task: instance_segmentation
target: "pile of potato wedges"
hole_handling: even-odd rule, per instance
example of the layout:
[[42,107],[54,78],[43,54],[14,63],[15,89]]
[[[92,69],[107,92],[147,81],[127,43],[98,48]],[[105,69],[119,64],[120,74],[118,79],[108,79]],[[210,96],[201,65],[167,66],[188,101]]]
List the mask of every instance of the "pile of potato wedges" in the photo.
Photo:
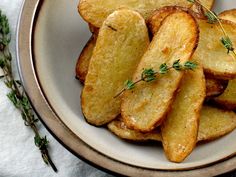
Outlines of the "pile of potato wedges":
[[[90,124],[97,126],[107,126],[109,130],[119,137],[125,140],[138,142],[149,141],[161,141],[167,157],[171,162],[182,162],[193,150],[198,142],[206,142],[216,139],[233,131],[236,127],[236,89],[236,59],[225,48],[220,41],[223,35],[218,23],[211,24],[204,15],[206,11],[202,6],[184,0],[84,0],[80,0],[78,10],[83,19],[87,22],[92,35],[79,57],[76,66],[76,76],[84,86],[81,95],[81,106],[86,121]],[[156,80],[149,82],[138,82],[133,89],[126,90],[117,96],[115,95],[124,89],[124,84],[127,80],[138,81],[144,69],[150,68],[157,71],[164,62],[170,67],[177,59],[182,64],[188,61],[197,62],[197,68],[190,70],[171,70],[167,73],[158,75]],[[218,15],[225,30],[236,47],[236,10],[228,10]],[[201,0],[202,4],[211,9],[215,0]]]

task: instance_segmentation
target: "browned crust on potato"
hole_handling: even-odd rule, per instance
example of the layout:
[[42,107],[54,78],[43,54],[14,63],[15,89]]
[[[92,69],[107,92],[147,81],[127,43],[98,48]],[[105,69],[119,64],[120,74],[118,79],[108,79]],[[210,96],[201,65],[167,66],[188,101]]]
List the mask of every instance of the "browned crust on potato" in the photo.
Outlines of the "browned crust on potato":
[[[170,105],[171,105],[175,97],[178,86],[177,86],[175,91],[174,91],[172,96],[169,101],[165,111],[159,117],[153,124],[144,128],[141,128],[134,124],[129,117],[130,117],[125,114],[124,108],[126,107],[124,103],[125,103],[125,100],[130,91],[126,91],[123,95],[122,100],[121,110],[121,114],[123,118],[125,123],[126,123],[127,127],[138,131],[144,132],[148,132],[153,130],[162,123],[164,119],[165,119],[167,114],[170,109]],[[199,38],[199,31],[197,23],[194,17],[190,13],[183,11],[180,12],[176,12],[179,13],[184,13],[189,15],[193,21],[193,23],[191,22],[192,25],[194,30],[193,32],[195,37],[192,42],[194,43],[194,45],[191,52],[189,56],[190,59],[197,47]],[[181,77],[178,80],[177,85],[179,85],[180,84],[183,73],[181,73]],[[165,18],[162,22],[161,24],[164,24],[168,19],[169,18]],[[133,80],[136,80],[137,78],[136,74],[135,75],[134,73]],[[140,65],[137,70],[136,73],[137,73],[141,66],[142,65],[138,64]],[[168,17],[171,16],[170,14]],[[153,44],[149,45],[152,46],[152,45]]]
[[89,27],[90,32],[95,35],[97,36],[99,32],[99,28],[96,27],[89,23],[88,25]]
[[229,74],[229,73],[224,72],[220,72],[214,71],[210,69],[206,68],[204,68],[204,72],[208,78],[209,77],[214,78],[222,80],[231,80],[235,78],[236,78],[236,73]]
[[[158,30],[161,24],[162,20],[168,16],[170,14],[176,11],[187,10],[189,14],[190,13],[198,20],[204,21],[205,19],[206,18],[201,18],[194,13],[189,10],[185,8],[173,6],[168,6],[170,7],[165,7],[158,10],[148,19],[148,27],[152,34],[155,34]],[[216,70],[215,68],[211,68],[207,67],[209,65],[203,65],[204,67],[204,71],[206,74],[206,75],[219,79],[227,80],[232,79],[236,77],[236,71],[234,72],[221,69]],[[232,22],[225,20],[221,20],[224,26],[224,24],[232,25],[232,29],[235,28],[236,28],[236,25]],[[197,49],[196,53],[197,55],[198,50]],[[199,43],[203,45],[205,45],[201,43],[201,42]],[[193,56],[194,58],[195,56],[195,55]],[[219,43],[220,45],[220,40]],[[225,53],[227,52],[226,50]],[[202,52],[202,49],[201,50]]]
[[78,78],[82,84],[83,82],[84,84],[87,73],[90,61],[92,54],[92,52],[96,44],[97,35],[92,35],[91,37],[83,49],[77,61],[76,66],[75,73],[76,71],[76,78]]
[[233,17],[234,20],[235,18],[235,21],[232,21],[232,22],[236,23],[236,13],[236,9],[229,9],[231,10],[226,10],[222,12],[217,16],[221,19],[222,19],[231,21],[231,20],[226,17]]
[[226,99],[220,98],[221,99],[214,98],[216,99],[210,100],[212,101],[218,106],[227,110],[236,110],[236,101],[234,102]]
[[162,138],[161,137],[160,129],[157,129],[150,132],[144,133],[134,130],[128,128],[123,121],[121,117],[122,116],[118,116],[118,118],[117,118],[108,124],[107,126],[110,131],[118,137],[125,140],[137,142],[154,141],[161,141]]
[[193,11],[191,9],[180,6],[165,6],[153,12],[153,13],[146,21],[147,25],[149,29],[153,36],[156,33],[161,25],[162,21],[169,15],[175,12],[185,11],[186,12],[190,14],[197,19],[206,19],[205,15],[200,14]]
[[213,79],[211,78],[206,78],[206,96],[209,98],[218,96],[223,93],[226,88],[228,84],[228,81],[224,80]]
[[153,13],[146,21],[148,27],[150,31],[153,35],[157,32],[162,23],[163,20],[169,15],[175,12],[185,11],[186,13],[188,10],[188,8],[186,8],[178,6],[165,6],[167,7],[163,7],[153,12]]
[[[165,6],[169,6],[173,5],[173,6],[177,5],[189,8],[191,8],[193,4],[185,0],[180,0],[176,1],[166,0],[167,1],[161,0],[149,0],[141,1],[138,3],[139,1],[133,1],[133,3],[129,3],[130,0],[126,0],[129,2],[113,0],[103,0],[98,1],[94,0],[80,0],[79,4],[78,5],[78,11],[81,16],[86,22],[91,23],[96,27],[100,27],[109,14],[113,13],[115,10],[123,8],[131,9],[138,12],[139,13],[146,19],[152,14],[152,12]],[[109,2],[109,5],[106,4]],[[112,3],[110,2],[108,1],[112,1]]]

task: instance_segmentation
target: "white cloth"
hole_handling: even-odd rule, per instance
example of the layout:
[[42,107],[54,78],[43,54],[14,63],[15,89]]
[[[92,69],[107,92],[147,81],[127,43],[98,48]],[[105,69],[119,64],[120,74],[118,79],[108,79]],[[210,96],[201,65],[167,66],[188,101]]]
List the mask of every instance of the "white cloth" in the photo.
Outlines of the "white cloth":
[[[73,155],[57,142],[39,122],[39,124],[42,135],[46,135],[50,142],[50,147],[49,152],[55,164],[59,170],[57,174],[49,167],[45,165],[41,158],[40,152],[34,144],[33,135],[32,131],[24,125],[19,111],[14,108],[6,96],[9,90],[6,87],[2,81],[0,81],[0,177],[70,177],[100,177],[111,176],[92,167],[83,162]],[[21,5],[24,0],[0,0],[0,9],[8,16],[12,34],[11,51],[13,55],[14,63],[15,61],[15,49],[16,27]],[[17,78],[18,76],[16,67],[14,67],[14,73]]]

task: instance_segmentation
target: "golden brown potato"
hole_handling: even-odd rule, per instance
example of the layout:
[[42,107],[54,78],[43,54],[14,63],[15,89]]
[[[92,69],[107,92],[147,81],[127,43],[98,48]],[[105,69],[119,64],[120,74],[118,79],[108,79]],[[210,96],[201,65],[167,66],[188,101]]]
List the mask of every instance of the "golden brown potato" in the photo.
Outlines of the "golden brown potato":
[[203,108],[201,111],[200,125],[199,130],[198,137],[198,141],[208,141],[213,140],[231,132],[232,131],[236,128],[236,114],[232,111],[227,111],[220,109],[207,106],[203,106]]
[[109,130],[119,137],[126,140],[135,141],[139,141],[139,142],[152,140],[155,141],[161,141],[161,135],[160,130],[154,130],[150,132],[146,133],[144,133],[134,130],[128,128],[122,120],[122,119],[120,116],[119,118],[114,120],[107,125]]
[[[198,47],[196,51],[193,56],[193,58],[197,60],[203,64],[204,70],[205,73],[214,77],[214,78],[223,79],[228,80],[226,79],[231,79],[236,77],[236,60],[229,54],[227,54],[227,51],[220,41],[223,35],[222,32],[219,27],[218,24],[209,24],[207,21],[203,20],[198,20],[198,22],[200,30],[200,39]],[[236,44],[236,32],[235,27],[236,29],[236,24],[230,23],[232,22],[222,20],[222,23],[224,27],[232,41],[235,46]]]
[[[204,66],[204,71],[208,76],[216,78],[225,80],[232,79],[236,77],[236,60],[229,54],[227,54],[227,51],[220,41],[223,36],[223,34],[218,25],[219,24],[209,24],[206,20],[202,20],[198,19],[198,21],[200,32],[200,38],[199,42],[198,47],[193,56],[193,60],[198,60]],[[182,8],[174,7],[166,7],[156,12],[148,20],[148,26],[153,35],[157,32],[162,20],[167,16],[175,11],[180,11]],[[222,23],[229,36],[232,40],[233,44],[236,45],[236,24],[222,19]]]
[[[236,115],[234,112],[230,111],[226,111],[221,109],[215,108],[208,106],[203,106],[203,107],[201,111],[197,142],[203,142],[201,141],[207,142],[221,137],[229,133],[235,129],[236,127]],[[155,141],[162,141],[160,130],[156,130],[146,133],[142,133],[138,131],[127,128],[127,127],[121,118],[114,120],[108,124],[108,127],[110,131],[120,138],[132,141],[136,141],[139,142],[152,140]]]
[[80,0],[78,7],[78,10],[80,14],[84,19],[86,22],[90,23],[96,27],[100,27],[109,14],[110,14],[114,11],[121,8],[126,8],[134,10],[138,12],[146,19],[152,14],[155,10],[165,6],[176,6],[174,5],[182,6],[188,8],[190,8],[193,4],[189,2],[186,0]]
[[175,99],[168,114],[166,118],[161,126],[162,142],[164,149],[166,155],[169,160],[173,162],[181,162],[191,153],[195,146],[197,142],[200,114],[201,108],[206,95],[205,90],[206,86],[205,85],[205,77],[203,72],[203,68],[199,66],[198,68],[192,71],[185,72],[184,76],[182,80]]
[[206,78],[206,95],[209,99],[210,98],[218,96],[223,93],[226,88],[228,84],[228,81],[222,80],[213,79],[209,78]]
[[105,21],[101,27],[89,66],[88,74],[87,74],[84,88],[82,92],[81,99],[82,110],[85,117],[88,122],[94,125],[100,126],[109,122],[115,118],[120,114],[121,97],[113,98],[124,86],[124,82],[132,76],[142,56],[146,50],[149,44],[149,40],[147,28],[144,19],[136,12],[129,10],[118,10],[111,14]]
[[81,81],[79,82],[84,83],[87,74],[90,61],[90,60],[92,56],[93,51],[96,44],[96,35],[92,35],[92,36],[87,43],[83,49],[77,61],[76,66],[76,77]]
[[236,9],[230,9],[232,10],[227,10],[223,12],[218,15],[220,19],[226,20],[236,23]]
[[[174,98],[175,93],[179,85],[184,72],[174,71],[176,70],[171,70],[166,74],[158,76],[156,81],[150,82],[141,82],[136,85],[134,89],[125,91],[123,95],[121,110],[122,117],[129,128],[145,132],[151,131],[161,124],[167,113]],[[198,28],[196,23],[192,16],[185,12],[177,12],[167,17],[153,39],[147,51],[144,55],[133,77],[133,81],[139,80],[144,69],[151,68],[158,71],[161,64],[166,63],[170,66],[177,60],[180,59],[180,63],[184,63],[190,59],[198,41]]]
[[[214,99],[215,102],[225,108],[232,110],[236,110],[236,79],[232,79],[234,80],[230,80],[228,85],[226,89],[223,94],[218,97]],[[236,9],[232,9],[232,10],[225,11],[218,15],[222,19],[231,21],[236,24]]]

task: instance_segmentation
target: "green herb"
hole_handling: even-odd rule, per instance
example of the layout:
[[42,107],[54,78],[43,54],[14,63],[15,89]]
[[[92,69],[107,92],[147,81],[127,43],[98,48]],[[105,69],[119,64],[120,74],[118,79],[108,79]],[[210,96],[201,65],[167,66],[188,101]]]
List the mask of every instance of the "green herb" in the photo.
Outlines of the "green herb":
[[207,18],[209,23],[214,24],[212,23],[217,23],[217,21],[223,33],[224,37],[221,38],[220,41],[227,50],[228,55],[231,51],[232,52],[232,56],[233,56],[235,60],[236,58],[236,54],[234,50],[233,44],[225,30],[222,23],[221,24],[221,20],[218,17],[216,13],[212,11],[206,6],[203,4],[198,0],[187,0],[188,2],[195,3],[199,5],[207,11],[205,14],[206,18]]
[[180,63],[180,60],[177,60],[173,62],[172,66],[169,66],[165,63],[161,64],[158,71],[156,71],[152,68],[143,69],[143,71],[141,74],[141,78],[138,80],[134,82],[135,81],[128,80],[125,82],[125,86],[124,87],[114,98],[116,98],[121,95],[124,91],[133,89],[134,87],[135,89],[135,85],[142,81],[147,82],[151,82],[157,80],[157,76],[161,74],[167,74],[169,70],[173,69],[177,71],[188,70],[194,70],[197,66],[197,64],[193,62],[189,61],[188,61],[183,64]]
[[12,72],[12,67],[11,62],[12,58],[11,54],[9,50],[9,44],[11,40],[10,33],[10,29],[7,17],[3,14],[2,13],[0,9],[0,68],[3,70],[4,76],[0,78],[1,79],[5,78],[5,84],[10,90],[10,91],[7,95],[8,98],[21,113],[25,125],[31,128],[35,135],[34,140],[35,145],[38,147],[41,153],[44,162],[52,167],[55,172],[57,172],[57,169],[51,159],[48,153],[48,146],[49,142],[46,137],[47,136],[43,137],[39,134],[39,131],[36,124],[38,120],[35,116],[30,103],[22,87],[22,83],[18,80],[14,80],[14,78]]
[[[217,22],[218,21],[216,17],[217,17],[216,13],[215,12],[211,13],[210,12],[206,12],[205,15],[207,17],[208,23],[213,24]],[[214,14],[214,15],[213,16],[213,14]]]
[[224,37],[226,38],[222,37],[221,41],[224,46],[228,51],[227,52],[228,54],[231,50],[233,53],[234,50],[232,42],[229,37]]
[[144,69],[141,75],[141,80],[146,82],[150,82],[156,80],[156,72],[151,68],[147,69]]
[[130,90],[134,88],[134,84],[132,80],[127,80],[125,83],[126,89],[129,90]]

